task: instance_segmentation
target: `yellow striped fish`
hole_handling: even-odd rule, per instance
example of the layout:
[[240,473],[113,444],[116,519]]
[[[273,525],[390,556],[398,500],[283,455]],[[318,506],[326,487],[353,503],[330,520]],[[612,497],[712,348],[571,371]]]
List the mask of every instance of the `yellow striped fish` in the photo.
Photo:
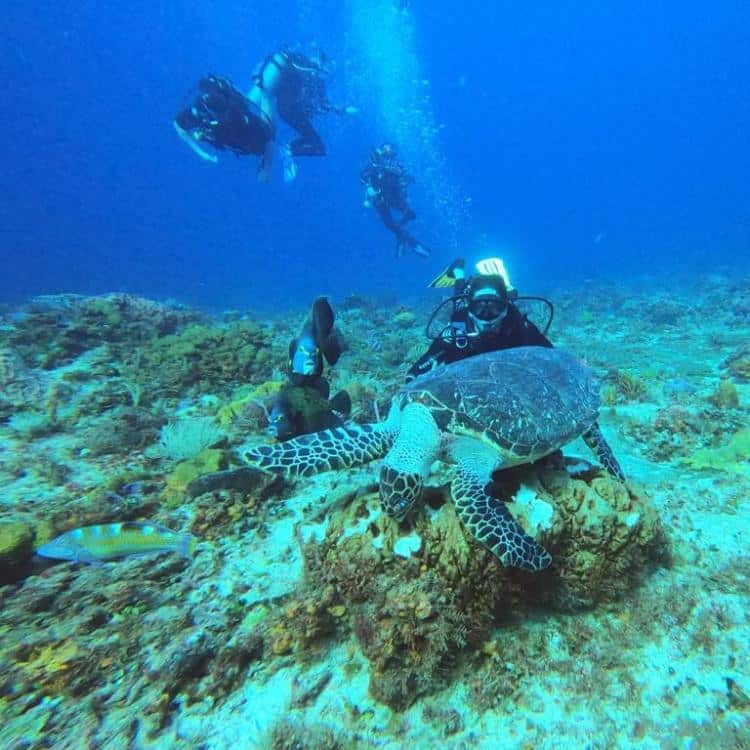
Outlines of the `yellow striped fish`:
[[35,553],[46,558],[91,563],[108,560],[131,555],[171,551],[187,556],[192,555],[197,540],[189,534],[179,534],[161,525],[143,522],[125,522],[87,526],[74,529],[59,536],[38,548]]

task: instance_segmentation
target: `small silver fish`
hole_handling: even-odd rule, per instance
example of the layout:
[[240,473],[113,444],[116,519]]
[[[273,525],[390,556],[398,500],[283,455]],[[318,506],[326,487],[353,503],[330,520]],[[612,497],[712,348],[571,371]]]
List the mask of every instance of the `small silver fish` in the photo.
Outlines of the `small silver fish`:
[[59,536],[38,548],[36,554],[48,558],[78,562],[93,563],[131,555],[171,551],[190,557],[194,551],[197,540],[189,534],[179,534],[161,525],[142,522],[123,522],[88,526],[74,529]]

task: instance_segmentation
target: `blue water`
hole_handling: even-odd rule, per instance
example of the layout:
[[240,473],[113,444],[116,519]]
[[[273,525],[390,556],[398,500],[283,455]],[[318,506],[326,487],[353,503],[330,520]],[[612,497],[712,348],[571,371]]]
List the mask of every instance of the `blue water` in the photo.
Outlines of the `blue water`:
[[[395,13],[391,0],[330,2],[121,2],[5,0],[1,64],[4,168],[0,171],[1,301],[17,301],[38,293],[127,291],[217,308],[304,305],[313,294],[379,293],[389,289],[408,299],[456,253],[473,260],[488,252],[503,254],[524,290],[647,271],[691,274],[704,268],[746,266],[750,257],[750,127],[750,4],[736,0],[708,4],[691,1],[582,3],[578,2],[411,2],[407,13]],[[216,167],[198,160],[176,137],[170,123],[195,81],[206,72],[220,73],[246,88],[254,65],[279,44],[319,42],[338,63],[330,88],[331,99],[361,107],[356,120],[319,120],[330,155],[300,162],[296,183],[257,184],[254,159],[223,158]],[[418,180],[410,192],[419,216],[413,233],[433,247],[433,259],[395,258],[392,239],[363,205],[358,173],[372,145],[386,138],[396,140]]]

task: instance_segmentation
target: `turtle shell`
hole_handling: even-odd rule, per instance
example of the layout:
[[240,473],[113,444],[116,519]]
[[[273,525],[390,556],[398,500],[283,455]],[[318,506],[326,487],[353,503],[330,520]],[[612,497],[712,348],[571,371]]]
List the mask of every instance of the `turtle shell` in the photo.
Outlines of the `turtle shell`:
[[471,436],[494,445],[508,458],[523,461],[533,461],[559,448],[589,429],[597,420],[599,404],[598,385],[592,372],[570,353],[560,349],[536,347],[520,347],[477,355],[440,367],[412,381],[401,393],[402,403],[420,402],[429,408],[441,430],[454,434]]

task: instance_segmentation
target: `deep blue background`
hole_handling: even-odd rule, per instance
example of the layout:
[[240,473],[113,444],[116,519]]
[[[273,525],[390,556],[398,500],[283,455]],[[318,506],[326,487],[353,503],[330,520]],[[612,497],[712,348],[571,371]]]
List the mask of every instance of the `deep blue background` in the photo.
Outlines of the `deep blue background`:
[[[432,209],[419,174],[411,193],[421,213],[414,232],[434,247],[434,259],[394,258],[392,240],[363,205],[357,173],[374,141],[386,137],[376,95],[368,98],[351,26],[358,13],[394,14],[390,2],[252,3],[222,0],[216,3],[70,0],[34,3],[5,0],[0,61],[4,158],[0,179],[0,301],[16,301],[38,293],[128,291],[210,306],[258,307],[304,305],[314,293],[379,292],[390,289],[407,298],[459,251],[471,260],[492,249],[507,256],[517,284],[530,291],[570,280],[635,274],[644,269],[667,275],[722,265],[746,269],[750,258],[750,3],[737,0],[709,4],[674,0],[644,4],[620,0],[595,5],[574,0],[527,4],[413,0],[407,15],[386,20],[410,25],[409,50],[395,50],[416,57],[430,86],[434,123],[444,126],[434,141],[445,163],[444,175],[456,188],[464,217],[457,233]],[[339,63],[331,85],[332,98],[345,102],[356,94],[362,111],[356,120],[321,122],[330,149],[327,159],[302,161],[296,183],[257,184],[253,160],[224,157],[217,167],[198,160],[175,136],[170,121],[197,78],[209,71],[226,75],[245,89],[254,65],[278,44],[319,41]],[[372,38],[376,44],[404,45],[403,39]]]

